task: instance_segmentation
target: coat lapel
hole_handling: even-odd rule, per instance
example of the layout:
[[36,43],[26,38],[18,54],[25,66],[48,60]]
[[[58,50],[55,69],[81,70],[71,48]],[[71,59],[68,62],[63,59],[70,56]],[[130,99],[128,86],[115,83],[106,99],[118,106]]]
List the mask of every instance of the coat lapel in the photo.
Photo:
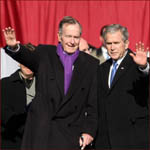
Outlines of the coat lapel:
[[58,54],[57,56],[57,52],[55,56],[56,57],[52,57],[53,61],[53,65],[56,76],[56,81],[60,91],[63,97],[64,95],[64,69],[62,64],[60,60]]
[[[104,64],[102,70],[103,68],[103,74],[102,81],[105,83],[103,84],[105,87],[105,89],[109,90],[108,82],[109,76],[110,67],[112,63],[112,59],[109,59],[105,64],[105,66]],[[107,64],[106,65],[106,63],[107,63]]]
[[80,86],[81,82],[83,79],[85,75],[87,68],[88,68],[85,62],[86,62],[85,59],[86,58],[82,56],[84,56],[83,53],[80,52],[79,55],[74,64],[74,67],[71,81],[70,86],[66,95],[62,101],[62,102],[59,108],[60,108],[64,105],[63,104],[67,102],[73,94],[74,93],[75,93]]

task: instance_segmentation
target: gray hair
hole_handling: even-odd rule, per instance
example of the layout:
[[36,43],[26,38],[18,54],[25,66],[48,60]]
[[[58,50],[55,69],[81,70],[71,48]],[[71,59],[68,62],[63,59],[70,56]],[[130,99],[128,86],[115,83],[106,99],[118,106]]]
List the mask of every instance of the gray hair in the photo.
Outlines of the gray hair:
[[82,33],[82,27],[78,20],[77,20],[70,16],[66,16],[60,21],[59,26],[59,34],[62,34],[62,29],[64,24],[75,24],[73,25],[78,24],[80,28],[80,36]]
[[109,25],[106,27],[104,32],[103,33],[104,40],[106,43],[106,34],[109,33],[114,33],[118,31],[120,31],[122,34],[123,39],[122,39],[125,43],[128,39],[129,35],[127,28],[122,26],[119,24],[112,24],[110,25]]

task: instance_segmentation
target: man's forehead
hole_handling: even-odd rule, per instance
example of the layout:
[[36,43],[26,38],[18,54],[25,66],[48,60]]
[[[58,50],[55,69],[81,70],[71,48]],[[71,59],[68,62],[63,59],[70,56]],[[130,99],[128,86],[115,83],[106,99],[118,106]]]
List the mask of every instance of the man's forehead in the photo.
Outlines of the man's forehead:
[[106,36],[123,36],[121,31],[119,30],[117,31],[112,32],[108,32],[107,31]]
[[63,23],[62,29],[69,28],[67,27],[72,28],[79,28],[81,27],[77,24],[73,24],[65,23],[64,25]]
[[115,32],[112,33],[110,32],[106,34],[106,41],[113,41],[114,42],[123,41],[123,36],[121,32],[119,31]]
[[123,42],[123,40],[121,39],[106,39],[106,42],[113,43],[119,42]]

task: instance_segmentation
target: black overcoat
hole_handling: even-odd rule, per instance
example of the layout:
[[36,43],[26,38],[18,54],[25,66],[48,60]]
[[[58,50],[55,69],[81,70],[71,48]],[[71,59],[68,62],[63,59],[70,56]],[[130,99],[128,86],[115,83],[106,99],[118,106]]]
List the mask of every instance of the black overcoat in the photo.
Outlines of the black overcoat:
[[129,54],[131,52],[129,49],[127,54],[121,63],[117,71],[112,84],[111,88],[108,87],[108,79],[110,67],[112,63],[111,59],[107,61],[99,67],[98,74],[99,96],[98,101],[100,110],[99,115],[99,133],[96,142],[96,148],[106,147],[117,148],[145,148],[148,143],[148,85],[149,87],[148,75],[144,75],[139,69],[139,68],[135,63],[132,58]]
[[24,65],[31,69],[35,73],[36,77],[37,88],[36,95],[29,110],[25,130],[22,146],[22,148],[79,148],[79,136],[83,133],[87,133],[94,137],[95,137],[97,129],[97,75],[98,61],[93,57],[83,52],[80,52],[78,57],[75,62],[73,68],[73,73],[71,82],[70,86],[66,95],[64,95],[64,71],[63,66],[56,52],[56,46],[45,45],[41,45],[37,46],[35,51],[31,52],[21,45],[20,46],[20,50],[15,53],[9,51],[5,48],[7,53],[19,62]]
[[1,84],[1,128],[1,140],[2,148],[8,149],[9,148],[17,149],[20,148],[22,139],[23,133],[26,117],[27,110],[26,103],[26,92],[25,83],[21,79],[19,75],[19,70],[18,70],[10,76],[2,79],[0,82]]

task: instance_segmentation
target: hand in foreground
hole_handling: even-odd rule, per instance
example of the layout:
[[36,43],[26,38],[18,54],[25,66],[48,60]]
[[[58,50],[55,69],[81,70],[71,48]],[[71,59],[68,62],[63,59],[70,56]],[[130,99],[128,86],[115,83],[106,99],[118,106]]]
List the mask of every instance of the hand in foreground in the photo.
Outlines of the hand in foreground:
[[138,42],[140,43],[136,43],[136,50],[135,54],[131,53],[130,54],[130,55],[133,59],[135,63],[141,67],[145,68],[147,64],[147,53],[149,49],[150,48],[146,48],[146,49],[145,51],[144,43]]
[[6,28],[2,30],[4,34],[4,37],[7,45],[12,48],[14,48],[18,45],[17,44],[21,43],[18,41],[16,41],[16,35],[14,29],[10,27]]
[[91,135],[84,133],[83,133],[79,140],[79,142],[81,149],[82,150],[88,145],[91,144],[92,140],[93,142],[93,137]]

